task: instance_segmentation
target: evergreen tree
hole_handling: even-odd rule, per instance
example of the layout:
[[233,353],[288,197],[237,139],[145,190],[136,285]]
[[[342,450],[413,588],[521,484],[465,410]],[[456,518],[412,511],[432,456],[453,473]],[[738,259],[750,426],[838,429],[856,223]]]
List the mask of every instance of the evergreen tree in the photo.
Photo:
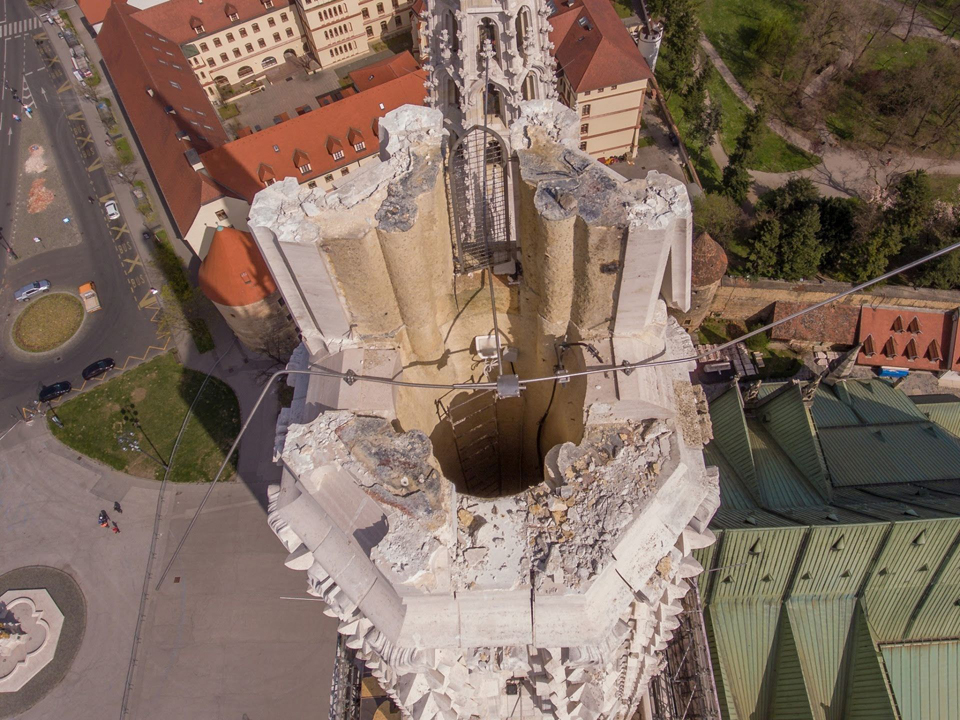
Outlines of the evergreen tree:
[[690,126],[689,137],[698,149],[701,156],[706,150],[721,127],[722,119],[722,112],[720,106],[711,106],[709,107],[704,107],[700,115],[695,118]]
[[651,0],[647,5],[650,15],[664,21],[664,35],[662,47],[663,64],[657,63],[657,79],[663,90],[684,93],[690,83],[695,77],[696,58],[699,52],[700,26],[696,13],[696,3],[692,0]]
[[780,277],[789,280],[796,280],[813,277],[817,274],[823,254],[823,248],[818,237],[820,229],[820,212],[817,204],[809,204],[793,211],[782,222],[780,249]]
[[933,195],[927,174],[922,169],[902,176],[897,185],[897,196],[892,207],[886,213],[885,221],[895,226],[906,241],[909,242],[917,238],[930,219],[933,211]]
[[[919,267],[915,278],[917,285],[939,289],[960,289],[960,251],[953,251],[932,260]],[[932,223],[922,232],[918,250],[924,255],[960,241],[960,210],[955,209],[953,215]]]
[[780,223],[774,215],[766,215],[757,222],[754,229],[755,235],[746,266],[749,273],[765,277],[774,277],[778,275],[781,237],[781,228]]
[[840,260],[840,254],[854,235],[856,228],[856,217],[862,201],[852,198],[827,197],[819,200],[820,216],[820,232],[818,237],[823,248],[824,255],[821,267],[830,268],[835,268]]
[[748,116],[744,127],[737,138],[736,147],[729,157],[728,164],[724,169],[722,181],[722,192],[741,204],[746,200],[751,181],[747,167],[757,143],[765,117],[765,112],[762,103]]

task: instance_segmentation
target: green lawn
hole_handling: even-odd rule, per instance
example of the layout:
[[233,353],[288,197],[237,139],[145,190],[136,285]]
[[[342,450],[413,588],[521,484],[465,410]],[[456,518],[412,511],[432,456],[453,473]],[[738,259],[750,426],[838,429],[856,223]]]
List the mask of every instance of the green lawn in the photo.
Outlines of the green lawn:
[[232,103],[221,106],[218,111],[222,119],[227,120],[238,116],[240,113],[239,107],[235,103]]
[[135,157],[131,148],[129,142],[126,138],[119,138],[114,142],[119,162],[123,164],[128,164],[134,162]]
[[680,133],[702,185],[707,192],[719,192],[722,175],[722,171],[711,155],[708,147],[701,155],[696,147],[688,142],[689,132],[689,124],[682,110],[679,96],[674,92],[667,100],[667,105]]
[[[802,364],[798,357],[789,350],[781,348],[771,348],[766,333],[762,333],[743,342],[751,352],[762,352],[764,365],[760,370],[760,377],[764,379],[791,378],[800,370]],[[698,339],[701,344],[723,344],[746,333],[747,329],[741,322],[708,317],[698,329]]]
[[617,13],[620,18],[627,18],[634,14],[633,8],[631,0],[611,0]]
[[[142,477],[161,479],[163,474],[161,467],[139,453],[122,451],[116,439],[119,433],[132,431],[137,435],[141,448],[155,458],[158,452],[164,462],[168,459],[186,413],[204,379],[204,374],[181,367],[173,354],[166,354],[112,379],[60,405],[55,411],[65,427],[59,428],[50,422],[50,429],[59,440],[75,450],[118,470]],[[173,482],[199,482],[212,480],[225,454],[240,428],[240,414],[238,401],[232,390],[220,380],[211,378],[195,408],[174,461],[170,477]],[[123,410],[128,416],[135,410],[143,432],[124,420]]]
[[960,35],[960,18],[954,19],[944,13],[948,10],[955,7],[960,4],[960,0],[933,0],[932,2],[919,4],[918,11],[933,23],[936,28],[940,29],[948,35],[956,36]]
[[955,204],[960,203],[960,176],[956,175],[927,174],[932,192],[935,198],[944,202]]
[[[793,172],[818,165],[821,160],[818,156],[808,153],[785,140],[764,125],[749,169],[764,172]],[[735,149],[737,137],[742,130],[750,110],[740,100],[715,69],[711,71],[708,83],[708,91],[712,102],[720,102],[722,109],[721,143],[728,156]]]

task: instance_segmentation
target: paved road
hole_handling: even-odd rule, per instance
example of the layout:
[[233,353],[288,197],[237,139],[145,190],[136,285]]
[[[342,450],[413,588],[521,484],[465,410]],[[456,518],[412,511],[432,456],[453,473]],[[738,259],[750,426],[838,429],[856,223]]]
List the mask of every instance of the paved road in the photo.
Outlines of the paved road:
[[[11,117],[20,107],[4,86],[0,91],[0,223],[6,238],[14,224],[17,170],[23,160],[18,142],[23,123],[44,123],[72,210],[71,220],[79,228],[83,239],[79,245],[46,251],[27,259],[12,261],[5,251],[0,251],[0,333],[0,360],[4,367],[0,382],[0,433],[12,425],[23,407],[35,398],[40,385],[67,379],[80,387],[80,370],[92,361],[109,355],[122,365],[129,358],[142,356],[149,347],[165,344],[157,339],[156,300],[149,295],[149,285],[134,239],[122,218],[108,223],[101,206],[114,193],[80,109],[80,101],[71,84],[73,68],[65,67],[47,35],[57,28],[41,23],[23,0],[4,0],[0,29],[4,52],[3,81],[13,88],[27,87],[36,107],[34,118],[15,123]],[[36,279],[48,279],[56,289],[75,293],[80,283],[95,281],[104,310],[87,316],[78,336],[60,350],[32,358],[14,349],[8,337],[17,309],[12,292]],[[100,201],[91,205],[87,196],[93,196]]]

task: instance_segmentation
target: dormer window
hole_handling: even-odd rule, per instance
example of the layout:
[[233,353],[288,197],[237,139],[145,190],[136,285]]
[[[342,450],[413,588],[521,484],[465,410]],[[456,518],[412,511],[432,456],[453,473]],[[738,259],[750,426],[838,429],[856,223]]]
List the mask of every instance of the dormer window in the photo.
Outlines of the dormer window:
[[329,136],[326,143],[326,149],[332,156],[334,161],[338,161],[343,159],[344,155],[343,147],[339,139],[332,136]]
[[261,0],[261,1],[265,8],[272,8],[274,4],[272,0]]
[[204,26],[202,22],[199,18],[192,17],[190,21],[191,28],[192,28],[198,36],[204,33]]
[[333,159],[336,161],[342,160],[344,156],[344,154],[343,150],[338,150],[333,153]]
[[237,9],[232,4],[228,3],[224,6],[224,11],[230,21],[235,21],[239,20],[239,15]]
[[306,153],[300,150],[296,150],[294,153],[293,160],[294,164],[299,170],[302,175],[308,174],[312,170],[309,157]]
[[261,164],[258,170],[258,177],[265,186],[273,185],[276,181],[276,176],[272,167],[262,163]]
[[311,166],[309,162],[299,165],[298,168],[301,174],[305,175],[311,172]]
[[359,152],[365,150],[365,142],[361,140],[360,142],[354,144],[353,148],[354,146],[355,151]]
[[365,140],[360,131],[354,128],[350,128],[347,137],[348,141],[353,147],[356,152],[360,152],[366,149]]

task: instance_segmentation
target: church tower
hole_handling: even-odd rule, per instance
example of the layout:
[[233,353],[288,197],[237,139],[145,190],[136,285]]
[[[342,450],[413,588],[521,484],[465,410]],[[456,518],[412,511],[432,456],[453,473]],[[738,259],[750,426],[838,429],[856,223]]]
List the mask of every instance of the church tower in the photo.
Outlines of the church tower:
[[520,101],[532,99],[556,99],[555,69],[549,33],[552,29],[548,19],[551,12],[545,0],[425,0],[421,16],[422,63],[429,74],[428,86],[431,104],[443,111],[446,126],[458,137],[473,126],[486,124],[506,139],[506,129],[518,116]]

